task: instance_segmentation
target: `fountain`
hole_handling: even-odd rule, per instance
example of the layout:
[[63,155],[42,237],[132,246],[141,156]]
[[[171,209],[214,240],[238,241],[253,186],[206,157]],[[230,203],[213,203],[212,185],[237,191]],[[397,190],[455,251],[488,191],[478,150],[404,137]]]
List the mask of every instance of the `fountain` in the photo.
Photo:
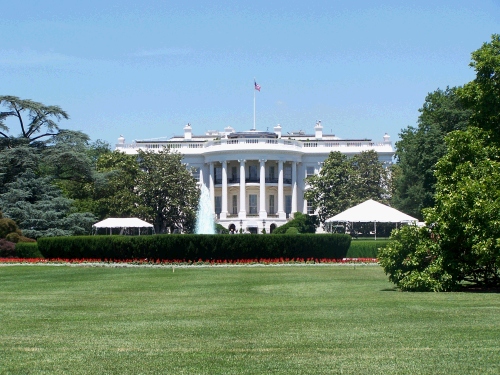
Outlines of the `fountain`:
[[195,234],[215,234],[214,216],[214,212],[208,188],[203,184],[201,186],[201,193],[197,212],[197,216],[195,230]]

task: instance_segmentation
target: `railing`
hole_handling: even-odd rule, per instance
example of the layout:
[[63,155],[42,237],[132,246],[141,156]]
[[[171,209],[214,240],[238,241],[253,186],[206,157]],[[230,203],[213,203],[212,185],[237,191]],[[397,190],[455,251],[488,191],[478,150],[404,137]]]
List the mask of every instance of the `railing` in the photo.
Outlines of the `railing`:
[[[248,177],[246,178],[245,179],[245,183],[260,183],[260,177]],[[279,183],[279,179],[277,178],[265,178],[265,183],[275,183],[275,184]],[[228,178],[227,181],[229,184],[233,183],[240,183],[240,178]],[[222,178],[218,178],[214,179],[214,185],[218,185],[222,184]],[[283,183],[286,184],[290,184],[292,183],[292,179],[288,178],[283,178]]]
[[280,139],[252,138],[230,139],[223,138],[215,140],[201,142],[181,141],[153,141],[143,142],[139,141],[131,144],[116,144],[116,149],[150,149],[155,150],[165,147],[173,149],[199,149],[215,147],[251,145],[260,145],[268,147],[274,147],[277,145],[289,146],[301,149],[306,148],[366,148],[386,146],[391,146],[392,142],[373,142],[368,140],[364,141],[340,140],[333,141],[329,140],[297,141],[298,140]]

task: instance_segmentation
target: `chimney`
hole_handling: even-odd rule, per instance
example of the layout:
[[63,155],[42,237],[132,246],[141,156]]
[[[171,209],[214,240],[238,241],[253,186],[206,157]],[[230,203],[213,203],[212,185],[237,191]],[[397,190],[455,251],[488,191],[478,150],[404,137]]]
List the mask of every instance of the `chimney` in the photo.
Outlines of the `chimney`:
[[315,128],[314,126],[315,132],[315,138],[318,139],[322,139],[323,135],[323,131],[322,133],[323,128],[321,124],[321,120],[319,120],[316,124]]
[[184,139],[187,140],[191,140],[192,138],[192,132],[191,125],[188,123],[184,128]]
[[278,125],[274,127],[274,132],[277,134],[278,138],[281,138],[281,129],[282,129],[279,123]]

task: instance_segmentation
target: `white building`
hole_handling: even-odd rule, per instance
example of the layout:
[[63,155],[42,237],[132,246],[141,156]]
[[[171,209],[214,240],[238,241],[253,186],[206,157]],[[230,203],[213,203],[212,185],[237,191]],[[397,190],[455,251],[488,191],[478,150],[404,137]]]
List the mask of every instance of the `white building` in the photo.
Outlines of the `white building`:
[[137,140],[130,144],[125,144],[125,140],[121,135],[115,149],[134,155],[138,149],[147,150],[159,150],[164,146],[182,154],[184,162],[194,170],[194,176],[208,188],[218,222],[227,228],[237,231],[241,229],[260,233],[264,227],[267,232],[287,222],[293,212],[314,213],[304,198],[304,192],[307,188],[305,178],[318,172],[331,151],[339,151],[349,156],[372,149],[378,153],[380,161],[388,165],[392,162],[394,152],[389,135],[385,134],[383,141],[378,143],[367,139],[341,139],[333,135],[323,134],[323,128],[320,121],[314,126],[315,134],[306,134],[302,131],[283,134],[281,126],[277,125],[272,132],[255,131],[237,132],[231,127],[224,128],[224,132],[210,131],[201,136],[193,135],[190,124],[184,126],[184,136],[175,136],[167,140]]

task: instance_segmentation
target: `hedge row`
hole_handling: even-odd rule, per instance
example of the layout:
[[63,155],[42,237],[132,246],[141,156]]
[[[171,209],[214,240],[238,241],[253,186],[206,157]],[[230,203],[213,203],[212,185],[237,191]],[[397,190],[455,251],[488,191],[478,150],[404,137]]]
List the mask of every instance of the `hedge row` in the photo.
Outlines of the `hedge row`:
[[185,235],[123,236],[98,236],[54,237],[42,238],[38,240],[38,249],[44,258],[87,259],[112,259],[116,260],[137,259],[182,260],[226,260],[272,258],[322,258],[337,259],[345,257],[351,241],[350,236],[341,234],[332,234],[268,235]]
[[36,242],[18,242],[15,246],[15,256],[21,258],[43,258],[43,255],[41,254],[39,250]]
[[368,240],[355,240],[351,241],[350,247],[347,253],[347,258],[378,258],[378,249],[384,247],[389,243],[389,239],[378,240],[370,239]]

